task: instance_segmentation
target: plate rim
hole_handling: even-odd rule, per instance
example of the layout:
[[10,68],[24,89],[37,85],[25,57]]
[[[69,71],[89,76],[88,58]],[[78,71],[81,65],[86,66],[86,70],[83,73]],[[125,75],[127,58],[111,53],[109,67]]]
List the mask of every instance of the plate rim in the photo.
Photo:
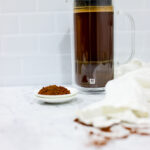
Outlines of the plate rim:
[[[54,99],[43,98],[41,97],[34,96],[35,99],[43,102],[50,103],[63,103],[68,102],[72,100],[74,100],[72,99],[76,97],[76,95],[69,97],[58,98]],[[68,99],[65,99],[66,98]]]

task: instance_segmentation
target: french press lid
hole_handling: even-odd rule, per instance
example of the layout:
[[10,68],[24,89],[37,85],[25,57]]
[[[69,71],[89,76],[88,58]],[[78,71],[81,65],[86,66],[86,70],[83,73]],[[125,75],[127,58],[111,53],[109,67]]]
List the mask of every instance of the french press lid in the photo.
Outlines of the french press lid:
[[75,0],[74,5],[76,6],[74,7],[85,6],[112,6],[112,0]]

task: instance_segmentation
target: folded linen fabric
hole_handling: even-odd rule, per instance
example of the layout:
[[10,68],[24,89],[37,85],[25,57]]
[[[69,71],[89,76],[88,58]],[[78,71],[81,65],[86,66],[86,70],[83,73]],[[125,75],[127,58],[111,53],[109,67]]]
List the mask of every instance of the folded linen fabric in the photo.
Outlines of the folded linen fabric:
[[138,60],[134,60],[129,63],[125,65],[123,65],[116,69],[116,78],[108,83],[106,86],[106,95],[104,99],[100,101],[78,111],[77,114],[78,119],[86,124],[91,124],[96,127],[100,127],[101,128],[110,126],[117,123],[124,123],[138,125],[150,125],[150,64],[142,62]]

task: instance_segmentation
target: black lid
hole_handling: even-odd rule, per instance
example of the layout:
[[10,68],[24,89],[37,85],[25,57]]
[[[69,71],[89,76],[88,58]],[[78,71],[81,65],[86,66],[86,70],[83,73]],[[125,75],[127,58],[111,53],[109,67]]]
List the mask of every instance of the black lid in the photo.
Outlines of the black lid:
[[112,4],[112,0],[75,0],[75,5],[74,3],[75,7],[82,6],[111,6]]

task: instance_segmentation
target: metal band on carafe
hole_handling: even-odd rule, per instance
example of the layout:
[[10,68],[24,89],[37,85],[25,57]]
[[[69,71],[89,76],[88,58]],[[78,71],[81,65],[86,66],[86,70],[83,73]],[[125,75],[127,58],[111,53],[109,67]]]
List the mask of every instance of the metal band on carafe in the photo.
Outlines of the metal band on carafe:
[[74,3],[74,7],[88,6],[112,6],[112,0],[75,0]]
[[111,12],[115,11],[113,9],[112,3],[112,0],[75,0],[74,11],[74,13],[78,13],[91,12]]

